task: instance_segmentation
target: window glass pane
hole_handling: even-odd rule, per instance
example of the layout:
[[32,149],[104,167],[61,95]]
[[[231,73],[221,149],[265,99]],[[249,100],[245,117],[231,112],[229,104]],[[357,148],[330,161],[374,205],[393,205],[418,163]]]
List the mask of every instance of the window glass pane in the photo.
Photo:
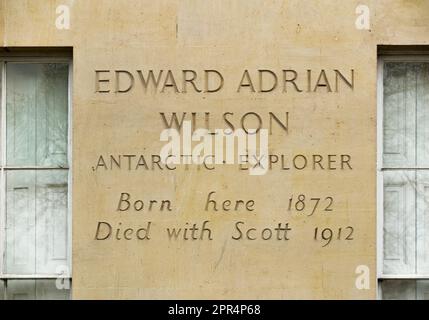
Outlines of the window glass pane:
[[416,152],[417,158],[417,165],[421,167],[429,167],[429,63],[420,63],[417,67],[417,94],[416,98],[417,110],[417,148]]
[[[63,300],[70,299],[70,289],[69,291],[70,286],[64,286],[63,280],[36,280],[36,300]],[[61,285],[57,289],[57,281]],[[67,279],[66,281],[71,281]]]
[[12,274],[35,274],[35,177],[35,171],[26,171],[10,171],[6,173],[6,260],[5,273]]
[[64,170],[15,170],[6,172],[6,218],[7,222],[6,239],[6,274],[56,274],[60,270],[68,269],[68,234],[69,224],[67,210],[67,188],[68,172]]
[[416,167],[416,75],[415,65],[411,63],[397,62],[387,62],[384,66],[384,73],[383,116],[383,167],[408,168]]
[[11,166],[67,166],[68,94],[68,64],[40,63],[7,63],[6,71],[7,75],[6,92],[7,164]]
[[33,300],[36,298],[35,285],[36,280],[8,280],[7,285],[7,299],[10,300]]
[[429,300],[429,280],[384,280],[381,282],[382,292],[382,298],[385,300]]
[[406,168],[413,168],[416,166],[425,167],[429,167],[429,63],[393,62],[386,62],[384,69],[384,94],[383,98],[384,102],[383,111],[384,116],[383,123],[383,155],[384,167]]
[[41,171],[36,171],[36,274],[55,274],[68,268],[68,229],[69,225],[67,203],[67,188],[68,172],[64,170],[45,170]]
[[417,283],[417,299],[420,300],[429,300],[429,280],[418,280]]
[[416,300],[416,284],[415,280],[384,280],[381,282],[382,292],[382,296],[383,300]]
[[416,234],[416,244],[417,274],[425,275],[429,274],[429,170],[419,170],[417,173],[417,191],[416,189],[417,199]]
[[394,170],[383,172],[384,182],[384,213],[383,217],[384,223],[383,262],[383,274],[399,274],[403,275],[414,274],[420,274],[425,275],[429,274],[429,172],[425,170]]
[[4,300],[4,293],[5,295],[4,287],[4,283],[1,279],[0,281],[0,300]]
[[383,257],[383,274],[414,274],[416,270],[415,256],[416,244],[415,240],[416,234],[415,226],[416,218],[416,175],[415,171],[408,171],[397,170],[393,171],[386,171],[383,173],[384,185],[384,210],[383,218],[384,222]]
[[36,300],[62,300],[70,298],[70,289],[57,289],[56,284],[56,280],[8,280],[7,291],[7,300]]

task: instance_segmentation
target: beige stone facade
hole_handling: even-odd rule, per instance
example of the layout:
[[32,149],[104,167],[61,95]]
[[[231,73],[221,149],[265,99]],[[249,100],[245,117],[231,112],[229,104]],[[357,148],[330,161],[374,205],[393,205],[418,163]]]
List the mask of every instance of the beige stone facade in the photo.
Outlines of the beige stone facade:
[[[26,47],[73,47],[72,108],[72,187],[71,191],[73,299],[223,298],[322,299],[375,299],[377,290],[377,182],[376,178],[377,132],[377,45],[424,45],[429,43],[429,1],[342,1],[246,0],[220,1],[46,0],[0,0],[0,48]],[[260,120],[263,128],[272,129],[269,139],[272,167],[265,175],[255,176],[235,165],[219,165],[213,170],[193,165],[170,170],[155,160],[162,146],[159,135],[174,112],[180,118],[184,113],[200,127],[209,123],[210,129],[253,125]],[[205,221],[206,231],[188,239],[168,237],[172,228],[202,228]],[[362,3],[369,8],[370,30],[356,28],[356,7]],[[70,29],[56,29],[57,5],[70,7]],[[356,288],[356,268],[363,265],[369,268],[370,288]],[[143,80],[150,70],[160,78],[159,86],[145,88]],[[223,87],[215,92],[206,92],[219,86],[219,75],[205,70],[214,70],[223,76]],[[333,239],[327,245],[321,234],[328,227]],[[300,212],[295,205],[303,194],[306,208]],[[210,192],[218,211],[207,201]],[[312,198],[321,198],[314,212]],[[131,74],[134,80],[134,86],[127,92]],[[147,230],[151,239],[139,239]],[[107,222],[113,232],[107,237]],[[243,87],[243,78],[252,84]],[[236,200],[242,200],[235,211]],[[194,75],[195,82],[187,82]]]

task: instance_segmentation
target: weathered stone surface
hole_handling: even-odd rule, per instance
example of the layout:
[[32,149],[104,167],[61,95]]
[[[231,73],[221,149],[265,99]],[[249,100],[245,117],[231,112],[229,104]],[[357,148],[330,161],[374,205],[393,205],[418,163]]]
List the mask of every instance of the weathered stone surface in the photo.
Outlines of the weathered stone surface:
[[[370,9],[370,30],[358,30],[355,26],[357,1],[279,1],[236,0],[172,1],[2,0],[0,6],[0,41],[3,46],[73,46],[73,181],[72,198],[73,220],[73,298],[334,298],[374,298],[376,293],[376,112],[377,44],[429,44],[429,3],[425,1],[365,1]],[[242,115],[251,112],[263,115],[290,113],[287,133],[276,123],[270,139],[270,154],[283,155],[290,162],[295,155],[306,155],[309,162],[306,170],[281,170],[281,159],[264,176],[253,176],[233,165],[220,166],[213,170],[182,166],[174,170],[128,170],[125,166],[112,170],[96,167],[101,154],[107,160],[112,155],[144,155],[147,160],[160,152],[159,134],[165,126],[160,113],[211,113],[211,128],[224,127],[223,113],[234,113],[238,126]],[[137,70],[173,70],[179,95],[170,81],[165,90],[143,91]],[[153,199],[171,201],[172,211],[158,209],[118,211],[118,200],[122,192],[146,201]],[[237,200],[254,201],[254,210],[233,211],[206,209],[207,195],[214,191],[219,202],[229,199],[233,208]],[[204,70],[216,70],[224,76],[222,91],[204,93]],[[59,30],[55,28],[56,7],[61,4],[69,5],[71,12],[70,30]],[[258,70],[274,70],[279,82],[276,90],[262,93]],[[370,268],[370,290],[357,290],[355,268],[363,264]],[[97,92],[96,70],[110,70],[110,93]],[[115,72],[119,70],[131,71],[134,77],[134,90],[127,90],[126,73],[121,73],[123,88],[115,85]],[[188,81],[185,94],[182,70],[196,70],[201,82],[195,82],[201,93]],[[112,236],[105,240],[96,240],[97,225],[104,221],[112,226]],[[297,70],[297,88],[290,82],[285,93],[283,70]],[[248,86],[236,92],[246,69],[255,81],[255,91]],[[348,81],[354,71],[353,87],[341,80],[337,91],[334,70],[340,70]],[[150,240],[139,240],[135,232],[140,228],[147,228],[150,220]],[[173,227],[188,228],[187,240],[174,238]],[[305,195],[307,210],[298,211],[296,205],[299,195]],[[342,155],[349,157],[351,169],[346,166],[341,170]],[[265,72],[262,89],[270,88],[269,74]],[[308,90],[307,70],[312,70],[312,84]],[[317,208],[313,211],[312,198],[321,198]],[[321,70],[325,70],[330,87],[325,86]],[[324,170],[319,169],[317,154],[322,156]],[[211,228],[211,234],[199,234],[204,227]],[[114,233],[120,223],[119,241]],[[328,164],[329,154],[336,161]],[[332,238],[328,244],[321,237]],[[203,117],[198,126],[205,126]]]

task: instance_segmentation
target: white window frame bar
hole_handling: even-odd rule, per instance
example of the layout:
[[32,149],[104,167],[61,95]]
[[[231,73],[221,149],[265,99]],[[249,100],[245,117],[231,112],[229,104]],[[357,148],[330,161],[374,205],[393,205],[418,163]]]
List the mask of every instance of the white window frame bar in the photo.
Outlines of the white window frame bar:
[[[377,163],[376,167],[377,183],[377,253],[377,298],[382,299],[381,282],[383,280],[429,280],[429,274],[422,274],[418,275],[414,274],[405,274],[399,275],[383,274],[383,258],[384,220],[383,222],[384,205],[383,190],[384,192],[383,177],[383,170],[399,170],[403,169],[383,167],[383,133],[384,83],[383,73],[384,63],[389,61],[404,62],[429,62],[429,55],[416,52],[413,54],[385,54],[378,56],[377,63]],[[429,169],[425,167],[416,167],[411,170]]]
[[[0,183],[2,192],[0,192],[0,280],[6,284],[7,280],[30,279],[69,279],[71,282],[72,276],[72,169],[72,95],[73,73],[73,65],[72,58],[64,57],[26,56],[20,57],[10,56],[0,56],[1,87],[0,92],[1,97],[0,114]],[[67,206],[68,210],[68,232],[67,236],[68,248],[68,274],[30,274],[26,275],[6,274],[3,272],[6,252],[5,247],[5,223],[6,219],[5,182],[5,171],[10,170],[18,170],[33,169],[35,170],[46,169],[68,170],[68,202]],[[63,63],[68,64],[69,69],[68,76],[68,167],[62,168],[60,167],[42,168],[35,166],[10,167],[6,166],[6,86],[7,78],[5,65],[9,62],[20,63]]]

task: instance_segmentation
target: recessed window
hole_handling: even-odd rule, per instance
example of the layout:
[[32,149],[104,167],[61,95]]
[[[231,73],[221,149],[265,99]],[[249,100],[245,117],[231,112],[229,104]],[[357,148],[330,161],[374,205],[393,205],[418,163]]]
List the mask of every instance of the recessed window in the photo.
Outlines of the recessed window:
[[69,283],[71,271],[70,233],[71,225],[69,199],[70,165],[69,142],[70,74],[71,70],[69,61],[54,59],[3,59],[1,63],[1,157],[0,161],[1,181],[1,233],[0,298],[7,299],[67,299],[70,294]]
[[379,217],[381,237],[380,243],[379,276],[381,295],[382,299],[429,299],[429,293],[429,59],[423,56],[409,57],[392,56],[380,59],[379,117],[382,121],[379,144],[378,174],[381,190],[379,199],[381,204]]

